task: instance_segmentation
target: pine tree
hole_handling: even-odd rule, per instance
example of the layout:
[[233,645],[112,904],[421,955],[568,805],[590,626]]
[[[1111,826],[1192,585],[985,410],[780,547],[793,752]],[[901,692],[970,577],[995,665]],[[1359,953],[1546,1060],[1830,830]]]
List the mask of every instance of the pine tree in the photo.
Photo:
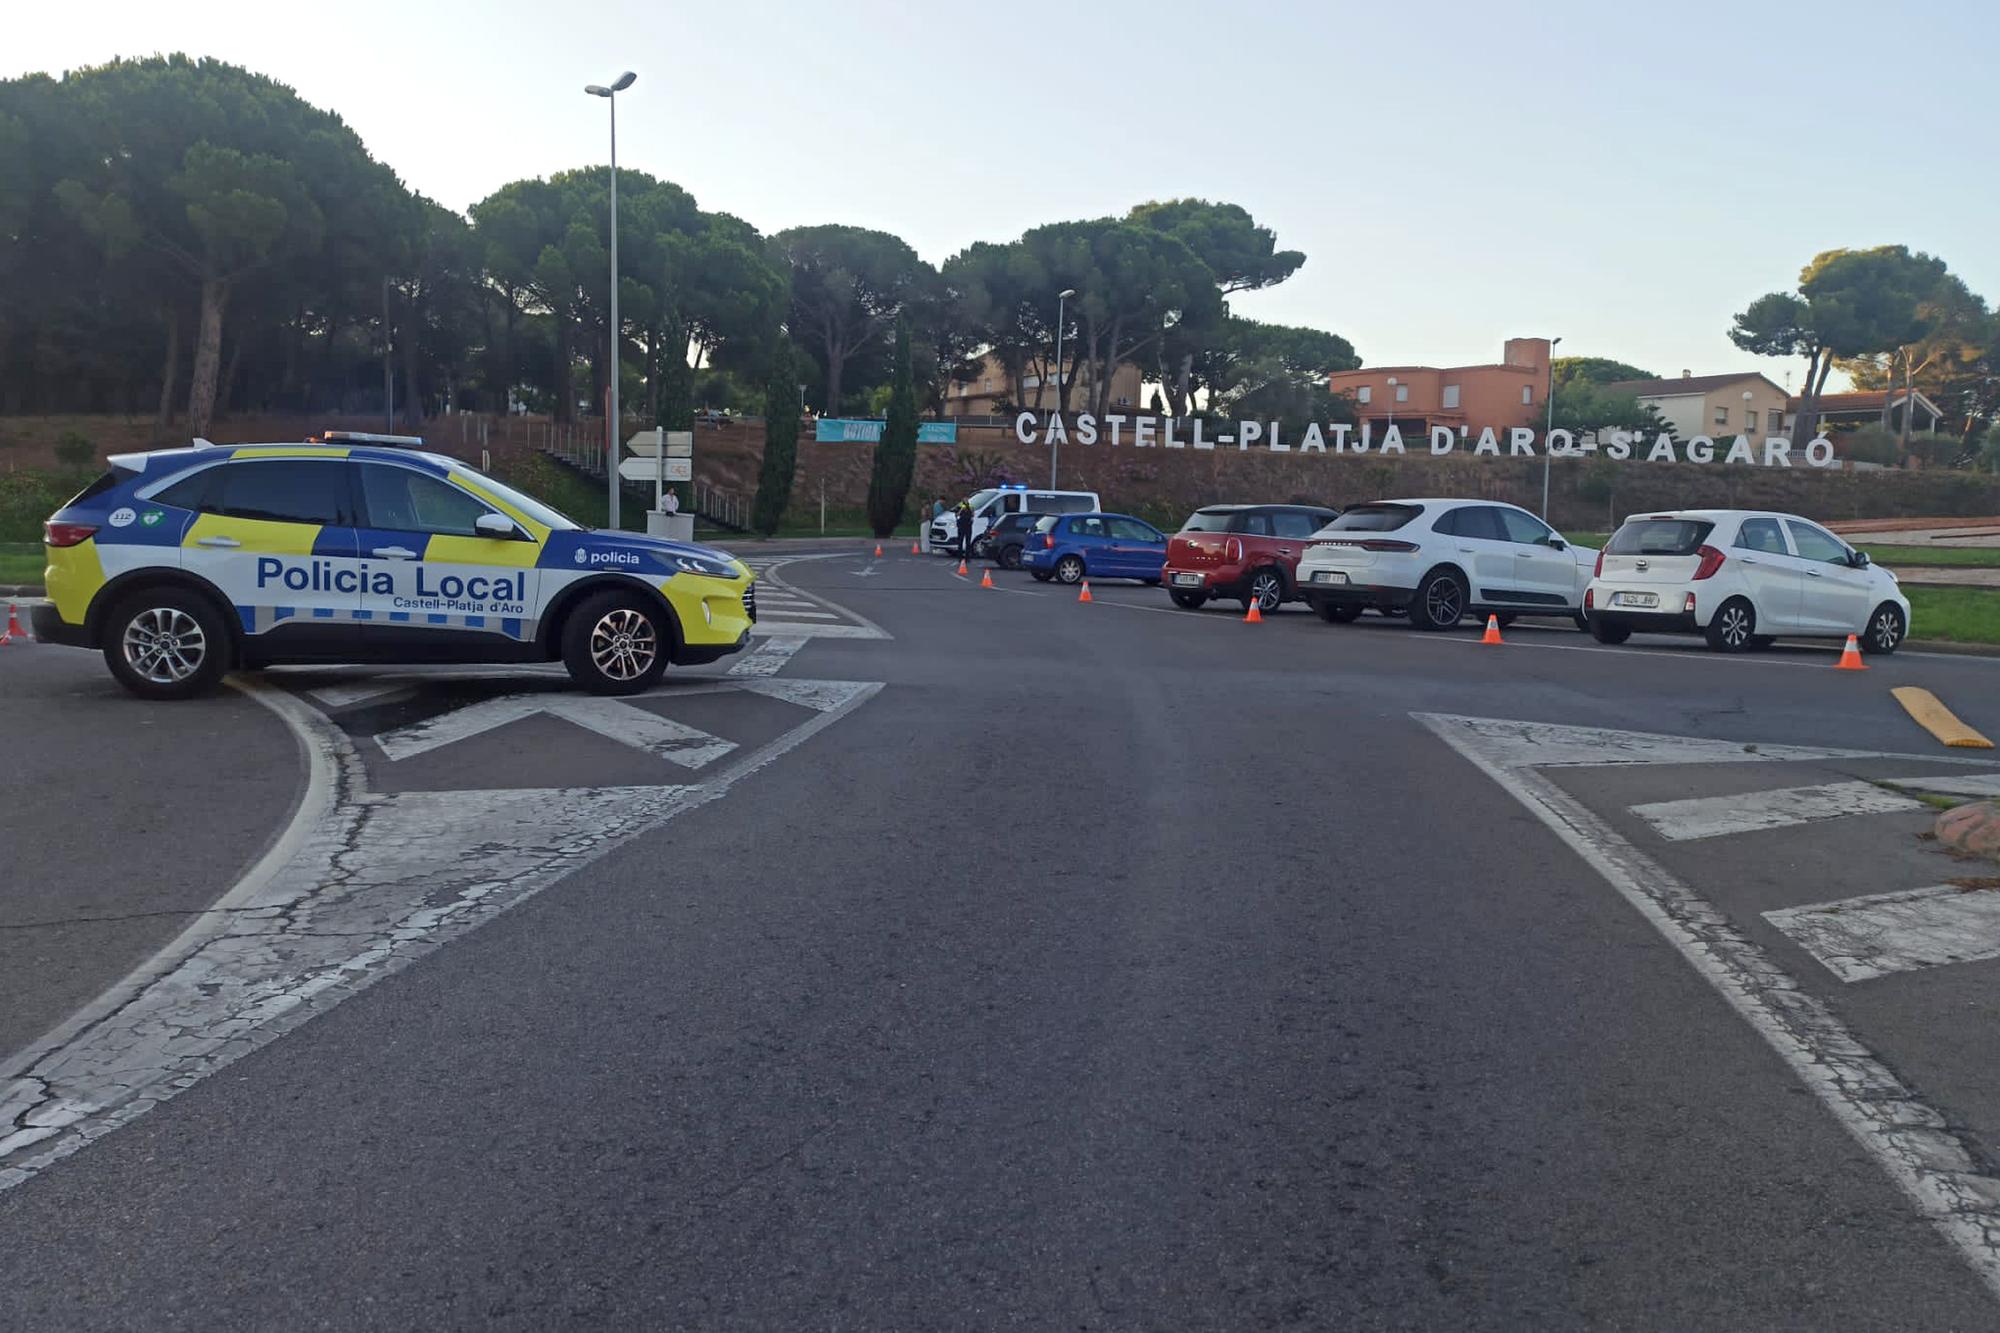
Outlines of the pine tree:
[[781,334],[777,339],[767,385],[764,408],[765,441],[752,522],[753,529],[767,537],[776,532],[789,505],[796,469],[797,440],[800,424],[800,407],[794,351],[789,338]]
[[883,434],[875,449],[867,505],[871,528],[878,539],[891,536],[900,522],[907,496],[914,477],[918,428],[908,323],[899,319],[896,334],[891,395]]

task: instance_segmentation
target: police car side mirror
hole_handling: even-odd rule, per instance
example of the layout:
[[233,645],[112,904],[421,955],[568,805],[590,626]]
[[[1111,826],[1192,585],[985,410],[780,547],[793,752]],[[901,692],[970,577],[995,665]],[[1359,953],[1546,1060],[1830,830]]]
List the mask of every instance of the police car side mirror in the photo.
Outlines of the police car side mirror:
[[475,521],[475,530],[482,536],[510,540],[526,540],[526,536],[513,521],[500,514],[488,513],[479,516]]
[[1869,568],[1872,562],[1868,553],[1864,551],[1854,551],[1851,556],[1850,562],[1854,568],[1863,569]]
[[1551,536],[1545,539],[1548,547],[1553,551],[1559,552],[1568,549],[1565,540],[1559,537]]

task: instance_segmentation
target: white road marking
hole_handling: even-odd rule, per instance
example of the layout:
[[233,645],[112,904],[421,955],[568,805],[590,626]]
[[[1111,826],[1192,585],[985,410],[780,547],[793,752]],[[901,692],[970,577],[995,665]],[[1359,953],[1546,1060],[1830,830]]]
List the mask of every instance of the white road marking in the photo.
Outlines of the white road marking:
[[1922,809],[1922,803],[1863,780],[1768,790],[1734,795],[1675,800],[1631,806],[1631,812],[1652,825],[1661,836],[1672,841],[1694,840],[1783,827],[1850,816]]
[[[1603,728],[1446,715],[1422,715],[1437,720],[1431,729],[1450,728],[1513,767],[1747,763],[1877,758],[1924,758],[1857,749],[1746,744],[1730,741]],[[1956,762],[1949,756],[1934,762]]]
[[704,780],[683,785],[371,794],[359,754],[341,731],[301,701],[265,686],[242,686],[285,719],[313,761],[306,797],[281,842],[190,930],[82,1011],[0,1068],[0,1191],[14,1186],[357,992],[494,918],[637,835],[726,794],[734,784],[813,737],[880,691],[881,683],[792,681],[756,680],[744,686],[779,687],[815,713],[782,737],[733,758]]
[[1943,795],[1982,796],[2000,796],[2000,774],[1963,774],[1886,778],[1881,781],[1894,787]]
[[751,652],[741,657],[729,668],[728,675],[758,677],[776,675],[807,640],[800,636],[775,636],[766,640]]
[[1806,991],[1718,910],[1534,767],[1534,748],[1509,739],[1523,724],[1446,715],[1412,715],[1516,799],[1602,876],[1769,1045],[1931,1223],[1953,1244],[1991,1291],[2000,1297],[2000,1179],[1986,1172],[1939,1112],[1921,1100],[1820,1000]]
[[1943,885],[1764,912],[1764,917],[1808,951],[1842,981],[1852,983],[1921,968],[2000,957],[2000,890],[1967,890],[1961,886]]
[[404,760],[539,714],[557,717],[607,738],[692,769],[703,767],[736,749],[732,742],[636,707],[624,699],[582,695],[522,694],[500,697],[475,703],[375,737],[376,743],[391,761]]

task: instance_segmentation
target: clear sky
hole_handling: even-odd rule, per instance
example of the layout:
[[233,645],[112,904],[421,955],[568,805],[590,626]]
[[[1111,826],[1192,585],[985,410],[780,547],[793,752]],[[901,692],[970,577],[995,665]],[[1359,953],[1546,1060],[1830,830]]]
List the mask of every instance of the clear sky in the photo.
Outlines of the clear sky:
[[1370,364],[1488,362],[1508,335],[1563,335],[1562,353],[1610,355],[1667,375],[1759,368],[1782,382],[1794,365],[1744,356],[1724,337],[1731,315],[1761,292],[1788,286],[1817,250],[1900,242],[1940,255],[1991,303],[2000,298],[2000,0],[1676,0],[1518,0],[1503,4],[1244,0],[1095,0],[986,6],[859,0],[576,0],[346,1],[336,6],[102,0],[86,6],[22,4],[4,21],[0,77],[172,50],[215,56],[265,72],[343,116],[412,187],[460,209],[509,180],[605,160],[605,107],[581,86],[639,73],[620,101],[620,162],[671,180],[766,231],[821,221],[892,230],[934,263],[976,240],[1006,240],[1041,222],[1116,212],[1149,198],[1196,196],[1240,202],[1309,261],[1288,284],[1235,299],[1239,314],[1341,332]]

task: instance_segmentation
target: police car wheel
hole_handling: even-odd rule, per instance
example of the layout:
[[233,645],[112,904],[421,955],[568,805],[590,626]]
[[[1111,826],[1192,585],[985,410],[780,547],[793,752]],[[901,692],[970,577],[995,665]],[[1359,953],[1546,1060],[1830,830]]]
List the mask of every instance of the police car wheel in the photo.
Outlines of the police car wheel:
[[668,662],[671,640],[659,611],[631,593],[609,592],[588,598],[571,613],[563,632],[563,661],[573,679],[591,693],[603,695],[631,694],[647,689],[659,679]]
[[136,593],[117,604],[105,622],[103,650],[110,672],[129,692],[146,699],[167,700],[192,697],[214,689],[228,667],[230,648],[226,629],[214,609],[198,595],[181,589],[166,587]]

